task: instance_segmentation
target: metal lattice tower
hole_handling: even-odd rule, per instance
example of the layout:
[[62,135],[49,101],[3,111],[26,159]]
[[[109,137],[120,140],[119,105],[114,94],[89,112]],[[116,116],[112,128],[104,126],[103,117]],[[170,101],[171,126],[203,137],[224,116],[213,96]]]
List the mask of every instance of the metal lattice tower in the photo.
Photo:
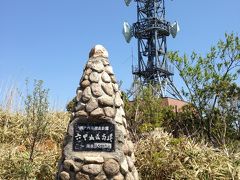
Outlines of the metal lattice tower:
[[170,93],[173,97],[178,97],[179,93],[178,92],[173,84],[172,78],[174,74],[173,72],[173,68],[168,61],[167,56],[167,36],[171,35],[171,30],[172,26],[169,22],[165,20],[165,0],[134,0],[137,4],[137,22],[133,23],[131,31],[133,36],[138,40],[138,60],[137,65],[133,65],[132,70],[133,76],[134,74],[134,79],[140,82],[140,86],[151,86],[153,90],[154,94],[162,97],[166,96],[166,92]]

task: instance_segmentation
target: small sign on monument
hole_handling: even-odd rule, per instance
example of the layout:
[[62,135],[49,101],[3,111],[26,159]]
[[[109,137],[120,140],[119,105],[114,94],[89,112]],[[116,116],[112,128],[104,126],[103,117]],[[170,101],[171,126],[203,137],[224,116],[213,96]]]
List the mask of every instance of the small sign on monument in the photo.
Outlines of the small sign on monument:
[[77,122],[74,126],[73,148],[73,151],[100,151],[111,152],[115,150],[114,144],[115,138],[115,128],[114,124],[110,123],[94,123],[86,122],[88,123]]

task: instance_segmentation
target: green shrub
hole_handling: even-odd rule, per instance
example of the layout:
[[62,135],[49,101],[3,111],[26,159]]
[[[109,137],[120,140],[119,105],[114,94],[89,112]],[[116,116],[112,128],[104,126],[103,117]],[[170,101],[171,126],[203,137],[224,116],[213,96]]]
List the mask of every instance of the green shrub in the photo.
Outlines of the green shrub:
[[129,126],[129,130],[134,140],[137,141],[143,132],[144,133],[149,132],[153,130],[157,127],[161,127],[162,125],[163,120],[162,105],[162,99],[157,97],[153,94],[152,89],[149,87],[145,87],[147,88],[142,89],[133,101],[129,101],[129,100],[126,95],[123,96],[124,98],[126,118],[128,121]]

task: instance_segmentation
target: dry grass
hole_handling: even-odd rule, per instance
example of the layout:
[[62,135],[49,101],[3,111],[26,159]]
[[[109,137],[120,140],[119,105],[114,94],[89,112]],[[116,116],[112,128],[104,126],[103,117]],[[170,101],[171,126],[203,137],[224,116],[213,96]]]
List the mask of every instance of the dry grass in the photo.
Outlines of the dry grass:
[[24,115],[19,113],[11,113],[4,111],[0,110],[0,175],[0,179],[24,179],[27,174],[28,179],[54,179],[55,173],[56,173],[57,165],[61,151],[61,147],[69,118],[68,114],[64,112],[53,112],[48,114],[49,122],[44,136],[40,142],[36,145],[33,162],[29,161],[30,145],[30,139],[27,135],[26,129],[24,127]]
[[166,133],[161,130],[156,130],[150,135],[146,138],[138,142],[136,155],[137,157],[137,165],[144,180],[163,180],[170,179],[205,180],[240,180],[240,153],[230,153],[226,150],[220,150],[209,147],[203,143],[196,143],[192,140],[184,138],[178,139],[173,138],[171,135]]
[[20,111],[22,104],[23,100],[22,98],[22,94],[18,91],[17,86],[16,84],[12,83],[4,83],[0,82],[0,108],[5,110],[6,111],[12,111],[10,112],[16,111]]

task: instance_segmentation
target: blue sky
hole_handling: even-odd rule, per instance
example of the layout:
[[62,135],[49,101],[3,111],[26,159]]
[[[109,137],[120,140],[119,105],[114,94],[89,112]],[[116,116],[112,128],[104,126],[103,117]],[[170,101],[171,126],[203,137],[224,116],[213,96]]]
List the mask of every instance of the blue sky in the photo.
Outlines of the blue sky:
[[[51,101],[55,101],[59,107],[64,107],[67,101],[74,97],[82,72],[84,66],[88,58],[88,54],[91,48],[96,44],[101,44],[106,47],[110,55],[110,60],[118,80],[123,80],[122,90],[129,88],[132,81],[131,66],[131,50],[137,58],[136,40],[134,38],[130,44],[125,43],[122,33],[122,23],[126,20],[130,23],[136,22],[136,5],[133,1],[129,8],[125,6],[124,0],[88,0],[84,1],[76,0],[0,0],[0,84],[15,83],[22,89],[26,78],[44,80],[45,86],[50,89]],[[178,50],[182,53],[190,54],[193,50],[203,54],[220,39],[224,39],[224,33],[239,32],[240,28],[240,0],[206,0],[198,1],[194,0],[174,1],[166,0],[166,14],[168,22],[177,20],[180,24],[181,31],[175,39],[168,37],[168,50]],[[174,78],[178,87],[181,85],[176,74]]]

